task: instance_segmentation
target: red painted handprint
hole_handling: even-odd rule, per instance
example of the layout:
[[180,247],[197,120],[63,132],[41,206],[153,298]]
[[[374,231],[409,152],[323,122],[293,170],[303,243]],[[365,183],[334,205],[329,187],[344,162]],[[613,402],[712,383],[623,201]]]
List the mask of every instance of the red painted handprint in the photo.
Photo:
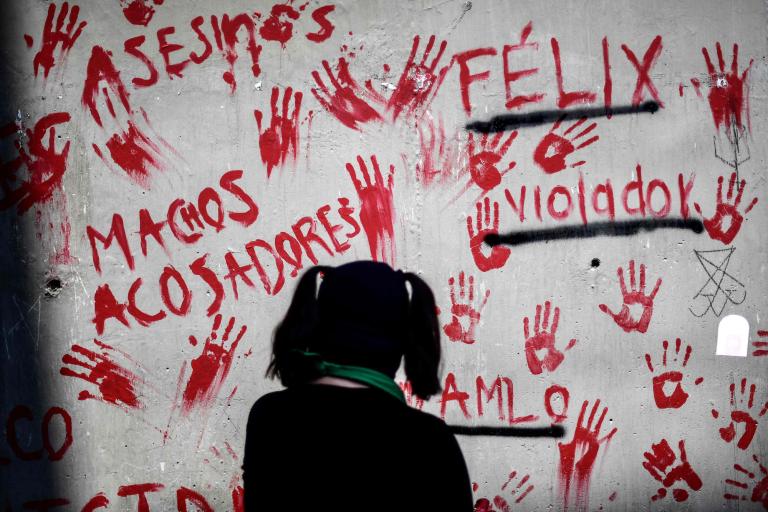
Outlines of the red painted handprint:
[[[468,279],[468,287],[465,281],[465,274],[462,270],[459,274],[458,285],[459,291],[457,299],[454,276],[449,278],[450,297],[452,306],[450,311],[452,316],[451,322],[443,326],[443,331],[452,342],[460,341],[466,344],[475,344],[475,329],[480,320],[482,311],[486,304],[491,290],[486,290],[479,305],[475,302],[475,295],[474,276],[470,275]],[[467,318],[467,326],[462,325],[461,318]]]
[[[38,76],[39,69],[43,68],[43,77],[47,78],[51,69],[55,64],[54,51],[59,47],[59,58],[63,59],[76,42],[88,22],[83,21],[77,24],[80,7],[74,4],[70,11],[68,2],[63,2],[54,27],[54,18],[56,10],[56,3],[49,4],[47,15],[42,34],[40,47],[33,59],[34,75]],[[66,20],[69,12],[69,21]]]
[[[746,180],[741,179],[735,199],[733,198],[734,188],[737,179],[735,171],[730,177],[726,201],[723,200],[722,189],[724,178],[723,176],[718,177],[718,186],[716,194],[716,204],[714,216],[703,221],[707,233],[713,240],[717,240],[726,245],[731,243],[740,230],[744,217],[758,202],[758,198],[753,198],[743,215],[738,210],[745,188]],[[694,207],[699,214],[703,215],[700,205],[694,201]]]
[[501,143],[504,132],[499,132],[490,139],[488,134],[483,134],[477,146],[472,132],[469,133],[468,140],[469,168],[471,178],[474,183],[484,191],[489,191],[498,185],[505,174],[515,167],[515,161],[510,161],[504,171],[500,171],[498,165],[507,152],[519,132],[514,131]]
[[[654,401],[659,409],[678,409],[684,405],[690,395],[682,389],[682,382],[684,378],[683,371],[689,360],[692,350],[691,345],[686,345],[682,361],[679,360],[682,342],[678,337],[675,342],[675,351],[671,358],[668,358],[669,340],[663,340],[663,348],[662,363],[663,373],[654,376],[652,381]],[[655,372],[650,354],[646,353],[644,358],[651,374]],[[699,385],[704,380],[701,376],[694,380],[694,385]],[[675,385],[671,393],[664,389],[667,384]],[[678,365],[679,369],[669,369]]]
[[583,165],[586,161],[580,160],[570,164],[566,164],[566,158],[578,150],[588,146],[599,140],[599,136],[595,135],[585,140],[579,140],[589,134],[596,128],[597,124],[593,122],[577,133],[569,137],[569,134],[580,127],[586,122],[586,118],[581,118],[565,130],[562,134],[556,133],[563,119],[556,121],[550,130],[540,141],[533,153],[533,160],[545,173],[552,174],[562,171],[568,166],[572,168]]
[[[217,396],[229,372],[236,349],[247,329],[244,324],[230,342],[230,339],[236,320],[233,316],[228,321],[221,339],[218,338],[218,332],[222,322],[222,315],[217,314],[214,318],[210,335],[206,338],[201,355],[190,362],[191,372],[182,395],[182,413],[187,415],[194,409],[198,407],[208,407]],[[192,346],[197,346],[198,342],[194,336],[190,336],[189,341]],[[186,362],[181,371],[180,380],[182,380],[186,367]]]
[[348,62],[343,58],[339,58],[337,66],[338,71],[336,76],[326,60],[321,61],[333,89],[332,93],[326,85],[317,71],[312,71],[312,76],[318,87],[311,90],[313,94],[321,105],[344,125],[355,130],[359,130],[359,125],[372,121],[382,121],[382,115],[370,105],[366,99],[380,100],[382,99],[372,95],[371,91],[360,87],[350,74]]
[[[87,72],[81,100],[83,105],[108,139],[102,143],[108,151],[109,159],[120,168],[132,181],[148,189],[151,168],[158,169],[164,168],[163,153],[159,145],[148,136],[149,122],[145,112],[139,109],[140,116],[133,110],[129,101],[129,94],[112,61],[110,52],[98,46],[94,46],[87,66]],[[92,143],[93,150],[109,168],[113,168],[100,144]],[[159,142],[168,149],[172,149],[164,140],[158,138]]]
[[[511,500],[515,504],[521,503],[535,487],[534,485],[529,483],[530,478],[530,474],[518,475],[517,471],[512,471],[509,475],[507,480],[501,487],[501,492],[505,491],[509,488],[508,492],[509,496],[505,498],[498,493],[491,499],[483,497],[476,499],[474,506],[474,512],[512,512]],[[472,487],[474,492],[478,491],[479,485],[474,481]]]
[[722,129],[730,136],[730,128],[744,130],[744,117],[749,125],[748,96],[748,73],[753,63],[751,59],[749,65],[739,76],[738,61],[738,44],[734,44],[730,71],[726,73],[726,67],[720,43],[716,42],[716,50],[718,59],[719,71],[714,67],[707,48],[702,46],[702,53],[706,64],[710,82],[710,91],[708,97],[710,107],[715,125],[718,130]]
[[[684,440],[679,441],[680,456],[679,460],[666,439],[662,439],[658,444],[652,444],[650,452],[644,452],[645,460],[642,464],[649,474],[663,485],[651,499],[653,501],[666,497],[668,488],[679,482],[685,482],[690,489],[697,491],[702,488],[702,481],[689,462],[685,449]],[[690,493],[685,489],[679,487],[672,490],[672,496],[677,503],[687,500]]]
[[[271,120],[268,127],[262,129],[263,113],[259,110],[254,110],[254,115],[257,123],[259,134],[259,145],[262,162],[266,165],[268,178],[274,167],[284,165],[289,155],[296,160],[299,142],[299,117],[303,94],[297,90],[294,95],[291,87],[286,88],[283,96],[281,113],[278,113],[279,88],[273,86],[271,96]],[[293,112],[289,114],[289,103],[293,96]]]
[[[65,365],[60,370],[61,375],[78,378],[90,383],[98,387],[97,394],[84,390],[79,393],[78,400],[94,399],[123,408],[142,409],[144,406],[138,397],[137,387],[144,386],[144,380],[130,370],[117,364],[113,359],[116,349],[95,339],[93,341],[97,348],[92,350],[77,344],[71,346],[71,352],[64,355],[61,360]],[[74,370],[79,368],[86,369],[81,373]]]
[[[739,438],[736,444],[739,449],[746,450],[751,443],[757,430],[759,418],[765,415],[768,410],[768,402],[765,403],[756,415],[758,419],[754,417],[751,411],[755,405],[754,398],[756,390],[756,386],[754,383],[749,386],[749,396],[746,395],[747,387],[747,378],[742,378],[740,385],[740,397],[738,401],[739,409],[735,409],[736,405],[735,391],[736,387],[735,383],[730,383],[730,402],[732,410],[730,414],[730,422],[728,426],[719,429],[720,437],[729,444],[736,438],[736,424],[744,424],[744,432]],[[719,418],[720,414],[716,409],[712,409],[711,413],[714,419]],[[745,397],[747,400],[745,404]]]
[[[749,501],[761,504],[765,510],[768,510],[768,470],[760,461],[757,455],[753,455],[752,458],[757,465],[759,472],[746,469],[739,464],[734,464],[734,469],[742,475],[740,478],[748,481],[743,481],[731,479],[725,479],[724,484],[730,487],[724,495],[725,500],[736,500]],[[749,491],[750,485],[752,488],[750,493]]]
[[584,400],[577,422],[572,440],[568,443],[558,443],[560,459],[559,464],[559,477],[563,495],[563,509],[567,510],[571,499],[570,494],[571,488],[575,485],[576,494],[575,499],[576,509],[580,511],[588,510],[589,496],[589,487],[593,468],[601,445],[610,440],[617,431],[614,427],[609,433],[600,438],[600,430],[607,414],[607,408],[603,408],[602,412],[593,427],[593,422],[601,404],[599,398],[594,404],[586,423],[584,423],[585,415],[589,402]]
[[429,115],[426,120],[422,120],[417,126],[419,136],[420,148],[419,159],[416,164],[416,179],[426,186],[446,183],[459,176],[453,171],[457,166],[459,158],[459,152],[454,140],[447,140],[442,119],[439,119],[437,128]]
[[[555,307],[550,328],[549,323],[551,302],[545,300],[543,318],[541,305],[537,305],[534,320],[533,334],[530,333],[528,316],[523,318],[523,326],[525,341],[526,358],[529,369],[533,375],[540,375],[545,368],[549,373],[555,371],[564,358],[564,354],[555,347],[555,335],[558,327],[560,311],[559,307]],[[575,344],[577,339],[571,339],[564,350],[568,352]],[[543,357],[538,356],[540,350],[545,352]]]
[[394,265],[395,255],[394,230],[393,182],[394,174],[394,165],[390,165],[390,170],[385,183],[376,156],[372,154],[371,159],[373,170],[373,182],[363,157],[358,156],[357,161],[364,183],[357,178],[354,166],[350,163],[346,163],[346,169],[353,183],[361,203],[360,212],[360,219],[367,236],[372,259]]
[[[0,198],[0,210],[8,209],[16,203],[19,214],[24,213],[31,207],[48,201],[55,190],[59,189],[65,172],[70,145],[70,141],[66,142],[59,152],[56,147],[56,126],[70,121],[70,113],[58,112],[44,116],[37,121],[33,129],[27,129],[22,132],[22,127],[16,123],[10,123],[0,130],[0,139],[21,132],[26,134],[26,148],[20,140],[13,141],[18,153],[18,157],[0,166],[0,186],[3,194]],[[17,174],[22,167],[26,168],[26,179]],[[47,137],[47,145],[43,144]]]
[[[612,317],[618,326],[626,332],[636,331],[642,333],[646,332],[652,316],[654,299],[662,283],[662,278],[658,279],[650,295],[645,294],[645,278],[646,268],[644,264],[640,264],[639,279],[639,288],[636,288],[635,261],[630,259],[629,266],[630,291],[627,290],[622,267],[618,267],[617,273],[623,300],[622,310],[618,313],[611,311],[606,304],[600,304],[599,309]],[[639,305],[643,308],[639,319],[635,320],[630,310],[632,305]]]
[[509,257],[511,252],[509,248],[499,245],[492,247],[490,254],[487,256],[483,254],[481,247],[486,236],[490,234],[498,234],[499,220],[499,206],[498,202],[493,202],[493,216],[491,216],[490,198],[486,197],[483,202],[476,202],[476,231],[473,225],[473,220],[471,216],[467,216],[467,230],[470,238],[469,243],[473,258],[479,270],[483,272],[503,267]]
[[419,46],[420,38],[417,34],[413,39],[412,48],[405,66],[394,91],[387,102],[387,109],[391,114],[392,121],[394,121],[402,114],[408,115],[417,120],[422,117],[437,93],[450,67],[450,63],[437,71],[437,66],[445,51],[447,43],[443,40],[430,64],[426,64],[436,40],[434,34],[429,39],[419,64],[415,63],[415,58]]

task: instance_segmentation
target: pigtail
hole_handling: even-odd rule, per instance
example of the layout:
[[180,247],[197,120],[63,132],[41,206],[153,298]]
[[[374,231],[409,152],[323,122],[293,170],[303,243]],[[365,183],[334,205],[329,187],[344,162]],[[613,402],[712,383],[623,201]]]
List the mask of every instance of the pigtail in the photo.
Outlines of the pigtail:
[[285,387],[314,379],[313,366],[303,355],[317,335],[318,314],[317,297],[317,274],[331,272],[333,267],[315,266],[306,271],[297,284],[291,303],[285,316],[276,328],[273,337],[272,357],[265,375],[270,378],[279,378]]
[[435,298],[429,286],[415,274],[409,272],[404,274],[405,279],[411,286],[411,297],[408,314],[408,327],[409,339],[404,351],[405,367],[405,372],[415,394],[421,398],[426,399],[440,391],[441,387],[438,375],[441,354],[439,325],[436,310]]

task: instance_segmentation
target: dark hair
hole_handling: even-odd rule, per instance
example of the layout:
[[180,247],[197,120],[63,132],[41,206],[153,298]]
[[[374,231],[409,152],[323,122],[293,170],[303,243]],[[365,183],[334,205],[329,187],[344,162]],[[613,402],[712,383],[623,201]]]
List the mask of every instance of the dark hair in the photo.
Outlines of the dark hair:
[[[323,358],[337,359],[339,363],[366,366],[393,375],[402,356],[405,360],[405,372],[414,394],[426,400],[441,389],[438,374],[441,354],[440,335],[434,296],[429,286],[420,278],[412,273],[395,272],[387,265],[375,262],[356,262],[336,268],[317,265],[307,270],[299,281],[286,314],[275,330],[273,340],[272,357],[266,372],[267,377],[278,378],[287,387],[312,381],[320,376],[311,360],[300,353],[306,351],[319,352]],[[367,350],[367,346],[350,346],[357,341],[326,339],[338,337],[347,329],[328,329],[327,324],[338,319],[331,318],[339,307],[333,290],[349,283],[341,278],[353,272],[356,279],[366,281],[365,286],[352,288],[347,301],[359,304],[381,304],[383,294],[391,308],[381,312],[381,324],[377,325],[358,315],[350,321],[359,332],[368,333],[370,338],[381,344],[382,340],[388,341],[387,349],[395,355],[395,366],[390,365],[391,361],[378,364],[374,361],[382,347],[377,347],[366,356],[358,354],[345,357],[347,353]],[[317,291],[317,276],[322,273],[324,277],[319,299]],[[408,300],[405,282],[410,284],[412,297]],[[388,331],[381,335],[375,331],[384,329]],[[356,363],[354,357],[358,357],[361,362]],[[393,331],[392,325],[397,325],[397,330]],[[385,318],[390,312],[393,318]]]

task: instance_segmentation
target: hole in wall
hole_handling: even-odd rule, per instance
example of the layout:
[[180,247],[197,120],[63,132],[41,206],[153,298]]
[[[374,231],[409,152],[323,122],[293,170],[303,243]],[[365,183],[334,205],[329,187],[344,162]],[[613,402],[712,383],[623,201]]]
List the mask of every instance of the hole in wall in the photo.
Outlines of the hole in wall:
[[58,278],[54,277],[54,278],[49,279],[45,286],[44,294],[48,297],[55,297],[59,295],[62,289],[62,281]]
[[599,267],[601,262],[600,261],[598,258],[593,258],[590,264],[592,268],[596,268]]

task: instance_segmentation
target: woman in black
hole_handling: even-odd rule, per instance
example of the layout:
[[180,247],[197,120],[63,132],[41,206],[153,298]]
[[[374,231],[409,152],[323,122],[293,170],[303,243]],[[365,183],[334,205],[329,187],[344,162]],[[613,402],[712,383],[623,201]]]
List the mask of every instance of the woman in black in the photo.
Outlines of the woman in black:
[[[302,276],[285,317],[275,331],[272,357],[267,374],[280,379],[287,389],[262,396],[253,406],[248,421],[243,469],[246,511],[458,511],[472,511],[472,494],[464,460],[457,442],[442,420],[407,406],[402,392],[393,379],[402,359],[414,394],[425,399],[439,391],[440,336],[433,294],[427,284],[414,274],[394,271],[384,263],[356,262],[336,267],[313,267]],[[318,293],[316,280],[322,272],[322,279]]]

